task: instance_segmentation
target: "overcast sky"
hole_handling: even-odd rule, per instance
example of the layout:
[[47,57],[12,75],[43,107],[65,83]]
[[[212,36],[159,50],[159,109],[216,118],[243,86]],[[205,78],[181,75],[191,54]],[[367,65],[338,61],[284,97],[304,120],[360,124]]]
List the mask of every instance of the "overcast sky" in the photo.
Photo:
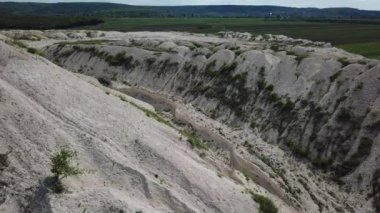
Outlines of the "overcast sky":
[[[25,0],[28,2],[109,2],[122,3],[136,5],[218,5],[222,4],[249,5],[276,5],[298,7],[316,7],[320,8],[331,7],[350,7],[363,9],[376,10],[380,10],[380,0],[189,0],[125,0],[57,0],[59,1],[51,0]],[[20,2],[26,1],[24,0],[14,0]],[[8,0],[0,0],[1,1],[10,1]]]

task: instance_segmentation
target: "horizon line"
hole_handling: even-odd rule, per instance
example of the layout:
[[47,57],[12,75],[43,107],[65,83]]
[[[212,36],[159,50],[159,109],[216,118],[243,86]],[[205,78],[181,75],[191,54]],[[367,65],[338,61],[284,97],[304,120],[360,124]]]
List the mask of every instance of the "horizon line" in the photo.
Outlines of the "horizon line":
[[47,2],[25,1],[21,2],[15,1],[0,1],[0,3],[18,3],[22,4],[26,3],[47,4],[70,4],[85,3],[89,4],[93,3],[112,4],[116,4],[132,6],[151,7],[192,7],[213,6],[231,6],[262,7],[282,7],[287,8],[308,9],[353,9],[365,11],[373,11],[380,12],[380,10],[372,9],[373,10],[368,9],[364,9],[353,7],[344,7],[346,6],[338,7],[314,7],[316,6],[304,7],[289,6],[279,5],[265,5],[243,4],[207,4],[201,5],[203,4],[195,5],[144,5],[130,4],[118,2],[112,2],[92,1],[94,2],[88,1],[90,2],[84,1],[62,2],[56,1],[58,2]]

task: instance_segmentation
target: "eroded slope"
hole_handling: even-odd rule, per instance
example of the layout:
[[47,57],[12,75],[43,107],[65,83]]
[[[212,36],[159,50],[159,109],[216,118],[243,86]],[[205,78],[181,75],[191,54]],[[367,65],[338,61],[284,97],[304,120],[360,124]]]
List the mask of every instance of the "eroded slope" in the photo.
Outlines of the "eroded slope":
[[[218,176],[215,166],[222,163],[215,159],[213,166],[204,160],[183,141],[178,131],[150,118],[135,104],[121,100],[118,96],[124,96],[115,91],[105,92],[99,85],[95,86],[42,58],[10,46],[0,40],[0,146],[1,154],[10,151],[7,156],[7,164],[2,164],[0,177],[1,193],[0,212],[7,212],[181,212],[235,212],[256,211],[258,205],[254,202],[244,186],[228,178]],[[85,173],[77,178],[71,178],[66,181],[70,192],[62,194],[54,194],[45,184],[44,180],[51,175],[50,171],[49,158],[58,145],[67,145],[78,152],[78,163]],[[134,101],[126,96],[126,100]]]

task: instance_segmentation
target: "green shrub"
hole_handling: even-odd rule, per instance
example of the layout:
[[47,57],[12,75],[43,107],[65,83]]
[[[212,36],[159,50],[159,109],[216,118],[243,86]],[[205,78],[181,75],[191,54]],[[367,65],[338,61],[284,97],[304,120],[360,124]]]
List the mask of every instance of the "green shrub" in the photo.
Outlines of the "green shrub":
[[76,167],[71,165],[71,162],[74,157],[76,157],[77,153],[65,147],[60,147],[59,151],[58,151],[52,155],[50,159],[52,164],[51,172],[54,174],[53,178],[55,179],[55,183],[53,187],[54,191],[59,193],[63,192],[65,188],[62,182],[60,181],[65,178],[71,176],[75,176],[81,174],[81,173],[80,169]]
[[260,205],[259,210],[260,212],[265,213],[277,213],[278,211],[278,209],[270,199],[262,195],[257,194],[251,191],[250,192],[252,199]]

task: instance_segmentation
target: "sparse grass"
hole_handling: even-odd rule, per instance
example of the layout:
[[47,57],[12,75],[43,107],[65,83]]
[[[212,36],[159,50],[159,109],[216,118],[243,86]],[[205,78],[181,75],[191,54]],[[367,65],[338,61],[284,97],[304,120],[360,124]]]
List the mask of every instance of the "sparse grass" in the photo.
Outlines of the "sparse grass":
[[81,40],[73,42],[61,42],[57,44],[59,44],[68,45],[66,44],[71,45],[81,44],[88,45],[99,45],[110,42],[112,40],[100,39],[98,40]]
[[287,141],[286,144],[290,149],[295,156],[302,158],[307,158],[309,154],[309,150],[308,152],[307,148],[302,147],[302,145],[296,143],[291,141]]
[[349,60],[348,62],[348,59],[344,57],[345,58],[338,58],[340,59],[336,60],[342,64],[342,67],[345,67],[351,64]]
[[251,191],[250,192],[252,199],[260,205],[259,211],[262,213],[277,213],[278,211],[278,209],[270,199],[262,195],[260,195]]
[[157,121],[166,125],[173,128],[173,126],[169,121],[165,119],[157,113],[142,107],[138,105],[133,102],[127,100],[123,95],[119,95],[120,100],[128,103],[140,110],[144,112],[146,116],[155,119]]
[[325,159],[321,158],[317,158],[313,160],[312,163],[315,166],[325,170],[331,165],[332,165],[333,161],[332,159]]
[[202,141],[196,134],[191,132],[186,129],[185,129],[181,131],[181,134],[185,137],[186,137],[188,142],[190,143],[193,148],[195,147],[201,149],[208,149],[208,148],[207,144]]
[[13,40],[11,43],[14,45],[15,45],[22,48],[29,48],[22,42],[17,40]]
[[287,55],[291,55],[295,56],[295,59],[298,63],[299,64],[301,63],[303,59],[304,59],[308,56],[304,55],[296,54],[295,52],[291,51],[287,51]]

